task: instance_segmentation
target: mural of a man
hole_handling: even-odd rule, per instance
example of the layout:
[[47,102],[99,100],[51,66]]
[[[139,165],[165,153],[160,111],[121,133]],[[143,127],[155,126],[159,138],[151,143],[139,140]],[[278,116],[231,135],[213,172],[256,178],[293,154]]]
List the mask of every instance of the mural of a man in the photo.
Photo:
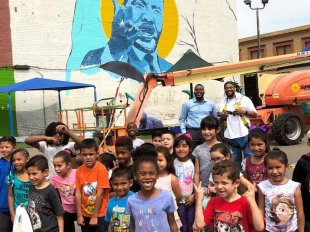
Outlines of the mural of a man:
[[113,0],[114,8],[114,18],[112,24],[112,31],[110,39],[105,47],[89,51],[84,58],[82,62],[82,66],[103,64],[110,61],[119,61],[126,62],[134,66],[143,73],[145,72],[160,73],[167,70],[171,67],[171,64],[158,56],[157,47],[158,43],[163,27],[163,14],[164,0],[125,0],[121,7],[116,0]]

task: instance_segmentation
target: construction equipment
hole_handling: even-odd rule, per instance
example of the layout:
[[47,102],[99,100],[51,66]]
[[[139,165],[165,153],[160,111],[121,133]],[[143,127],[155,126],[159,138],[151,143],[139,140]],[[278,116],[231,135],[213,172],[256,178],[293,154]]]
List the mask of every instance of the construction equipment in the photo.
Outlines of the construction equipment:
[[[112,146],[116,136],[126,134],[125,127],[128,122],[134,122],[138,125],[152,91],[160,83],[164,86],[169,86],[180,85],[192,82],[199,82],[205,80],[209,80],[243,74],[245,89],[245,94],[253,100],[254,104],[258,106],[258,115],[256,119],[251,120],[251,124],[256,126],[265,125],[269,128],[269,132],[272,133],[276,141],[281,144],[295,144],[300,142],[303,136],[304,123],[310,124],[310,117],[304,115],[301,103],[306,102],[310,102],[310,53],[305,52],[286,55],[213,66],[173,72],[157,75],[149,73],[144,76],[145,82],[140,84],[132,105],[128,115],[126,115],[126,109],[129,105],[127,96],[127,103],[122,105],[115,105],[115,99],[108,99],[111,101],[101,106],[94,104],[92,110],[96,119],[96,125],[91,129],[96,130],[94,136],[99,137],[105,151],[107,145]],[[124,125],[120,127],[115,127],[115,111],[121,109],[124,114]],[[83,122],[79,122],[75,130],[84,132],[87,128]],[[108,123],[99,125],[99,117]],[[109,140],[105,136],[107,133],[114,138]],[[279,74],[278,71],[287,73]],[[262,101],[263,105],[258,104]]]

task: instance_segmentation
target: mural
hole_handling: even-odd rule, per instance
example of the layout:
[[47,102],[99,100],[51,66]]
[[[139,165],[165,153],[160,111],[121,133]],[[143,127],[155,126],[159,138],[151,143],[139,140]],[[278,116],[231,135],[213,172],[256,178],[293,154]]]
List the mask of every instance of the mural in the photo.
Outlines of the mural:
[[[147,1],[141,0],[126,0],[121,3],[116,0],[110,1],[104,0],[96,3],[101,4],[101,16],[102,28],[100,28],[99,21],[95,22],[91,22],[83,21],[83,15],[81,12],[85,13],[84,9],[88,9],[89,13],[96,12],[94,18],[98,17],[99,8],[93,7],[90,8],[85,0],[78,0],[75,11],[72,34],[72,51],[68,60],[67,70],[72,69],[72,63],[75,69],[79,66],[77,62],[81,60],[80,66],[83,73],[92,74],[99,72],[98,66],[107,62],[116,60],[128,63],[134,66],[143,73],[147,72],[160,73],[168,70],[172,65],[159,54],[159,42],[166,27],[166,34],[170,30],[168,39],[163,36],[162,40],[166,42],[162,49],[166,55],[171,49],[175,42],[177,36],[178,16],[175,4],[173,0],[168,1],[160,0],[151,0]],[[85,41],[93,46],[97,44],[97,48],[91,49],[85,53]],[[96,36],[87,39],[83,31],[88,30],[88,34]],[[165,16],[164,11],[168,8],[169,15]],[[73,44],[77,40],[81,40],[80,44]],[[84,49],[80,48],[83,43],[84,39]],[[70,80],[70,73],[66,78]],[[81,50],[78,52],[73,52],[77,49]],[[98,39],[102,42],[98,44]]]
[[[99,68],[100,64],[116,60],[130,63],[142,72],[149,72],[160,73],[167,70],[174,64],[190,49],[203,59],[209,62],[231,62],[238,60],[237,22],[234,13],[236,7],[235,0],[125,0],[81,0],[63,1],[19,0],[4,0],[0,13],[1,24],[0,29],[1,52],[0,61],[0,86],[22,81],[36,77],[48,78],[93,84],[97,87],[97,93],[98,99],[114,96],[120,81],[116,76]],[[36,91],[32,92],[17,92],[13,94],[15,135],[24,136],[40,134],[44,133],[45,127],[52,121],[57,120],[57,93],[50,91]],[[187,95],[182,93],[182,89],[189,89],[188,85],[183,86],[165,87],[158,86],[151,95],[146,111],[149,116],[161,119],[165,125],[177,123],[182,103],[187,100]],[[84,89],[67,93],[61,93],[63,108],[72,109],[91,106],[93,102],[92,91]],[[2,123],[0,129],[0,136],[9,134],[9,120],[7,106],[7,94],[0,94],[0,118]],[[139,83],[131,79],[125,79],[119,89],[118,102],[125,101],[125,91],[135,96]],[[223,93],[217,90],[223,89],[221,83],[209,81],[208,83],[201,82],[208,88],[208,97],[215,102],[219,102]],[[23,65],[30,68],[26,70],[14,69],[14,65]],[[89,123],[92,123],[93,116],[91,113]]]

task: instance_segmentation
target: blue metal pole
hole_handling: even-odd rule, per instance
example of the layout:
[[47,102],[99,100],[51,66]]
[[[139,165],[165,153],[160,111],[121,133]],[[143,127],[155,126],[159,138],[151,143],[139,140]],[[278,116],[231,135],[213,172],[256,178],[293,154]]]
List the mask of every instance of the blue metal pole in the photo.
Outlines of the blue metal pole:
[[11,96],[9,91],[8,93],[8,99],[9,109],[9,113],[10,129],[10,135],[13,136],[14,136],[14,132],[13,119],[12,105],[12,101]]
[[58,96],[59,106],[59,110],[62,110],[61,102],[60,91],[58,89]]
[[94,102],[97,102],[96,87],[95,86],[94,89]]

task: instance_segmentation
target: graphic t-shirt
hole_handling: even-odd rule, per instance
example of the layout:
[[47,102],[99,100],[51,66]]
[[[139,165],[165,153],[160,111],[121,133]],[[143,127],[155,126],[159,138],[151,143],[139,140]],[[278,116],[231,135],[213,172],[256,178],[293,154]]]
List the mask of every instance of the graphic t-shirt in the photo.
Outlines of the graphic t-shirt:
[[203,187],[208,187],[210,174],[212,170],[213,165],[211,161],[210,151],[211,147],[207,147],[205,144],[201,144],[195,148],[192,154],[194,156],[199,160],[199,174],[202,188]]
[[37,189],[32,185],[30,185],[29,194],[29,201],[27,210],[31,221],[32,226],[34,231],[39,232],[58,232],[58,226],[56,216],[64,215],[64,211],[61,204],[57,191],[53,185],[49,184],[48,186],[42,189]]
[[17,172],[14,172],[10,174],[7,179],[9,185],[11,185],[13,190],[14,206],[14,212],[18,206],[22,203],[26,206],[28,205],[28,202],[29,188],[31,184],[32,183],[28,180],[29,181],[21,181],[18,177],[16,173]]
[[39,151],[43,153],[43,155],[47,158],[48,162],[49,170],[49,174],[46,179],[49,180],[53,177],[51,176],[57,175],[54,169],[53,160],[54,156],[60,151],[62,151],[65,149],[69,149],[75,153],[76,153],[76,151],[74,147],[75,142],[70,142],[66,145],[54,146],[47,146],[47,145],[45,141],[38,142],[40,146]]
[[117,232],[130,231],[130,215],[127,215],[125,212],[127,204],[128,198],[134,194],[131,190],[127,196],[121,199],[117,199],[116,197],[111,198],[108,203],[107,212],[105,216],[105,221],[109,222],[111,227],[112,227],[114,232]]
[[66,178],[62,178],[61,176],[57,175],[53,176],[51,180],[51,184],[55,186],[55,187],[59,192],[64,210],[67,212],[72,213],[76,213],[75,194],[75,185],[76,173],[76,169],[72,169],[70,175]]
[[251,160],[251,157],[247,157],[249,158],[244,159],[242,163],[242,170],[246,172],[248,180],[252,183],[256,183],[256,185],[265,180],[269,179],[264,163],[263,161],[261,164],[253,164]]
[[218,232],[223,231],[246,232],[254,232],[254,227],[251,209],[245,197],[241,196],[237,201],[229,202],[219,197],[215,197],[210,200],[204,212],[204,220],[207,226],[213,226],[213,231]]
[[[88,169],[84,164],[76,170],[76,190],[81,190],[81,212],[84,217],[91,217],[93,213],[97,193],[97,189],[109,189],[110,187],[108,177],[108,172],[104,165],[97,161],[95,165],[92,169]],[[106,213],[107,205],[109,198],[108,191],[104,191],[103,199],[100,210],[99,209],[98,217],[103,217]]]
[[185,199],[190,196],[193,192],[193,187],[194,169],[194,165],[191,159],[185,162],[178,161],[177,157],[174,161],[174,166],[176,171],[176,175],[178,179],[182,193],[183,197],[181,201],[177,203],[185,203]]
[[135,232],[170,232],[170,227],[168,222],[167,215],[173,213],[176,209],[171,193],[164,190],[161,190],[159,194],[153,198],[149,199],[140,198],[139,193],[136,193],[130,197],[128,199],[126,210],[126,214],[130,215],[134,219],[135,223]]
[[296,189],[300,187],[300,183],[289,180],[284,184],[280,185],[276,185],[272,184],[268,179],[258,184],[258,186],[262,192],[265,197],[265,204],[266,226],[266,231],[272,231],[289,232],[298,230],[297,218],[297,214],[295,202],[295,193]]

